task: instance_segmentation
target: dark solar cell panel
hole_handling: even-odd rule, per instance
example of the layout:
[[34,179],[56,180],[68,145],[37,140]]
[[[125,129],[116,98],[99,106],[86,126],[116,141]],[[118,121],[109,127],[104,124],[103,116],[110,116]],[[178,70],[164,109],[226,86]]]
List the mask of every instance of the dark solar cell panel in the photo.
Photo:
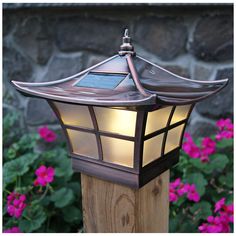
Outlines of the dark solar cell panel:
[[76,82],[75,86],[80,87],[85,87],[103,89],[113,89],[117,87],[125,78],[128,75],[124,74],[114,74],[96,73],[90,73],[87,75],[77,83]]

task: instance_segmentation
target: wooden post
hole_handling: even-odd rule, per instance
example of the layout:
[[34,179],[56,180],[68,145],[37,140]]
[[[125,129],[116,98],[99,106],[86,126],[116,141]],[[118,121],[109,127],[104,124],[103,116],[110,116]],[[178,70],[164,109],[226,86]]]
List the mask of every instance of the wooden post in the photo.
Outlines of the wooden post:
[[129,233],[133,232],[140,233],[168,233],[169,207],[169,170],[168,170],[148,183],[140,189],[135,189],[95,178],[81,173],[82,196],[84,227],[86,233]]

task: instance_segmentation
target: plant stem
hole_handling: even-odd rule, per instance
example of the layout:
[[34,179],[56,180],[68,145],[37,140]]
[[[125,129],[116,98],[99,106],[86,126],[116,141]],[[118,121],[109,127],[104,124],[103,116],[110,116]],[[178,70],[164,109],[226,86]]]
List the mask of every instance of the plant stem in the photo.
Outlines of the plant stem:
[[32,219],[27,216],[23,215],[24,218],[30,221],[32,221],[30,220]]
[[21,188],[21,176],[19,176],[18,181],[18,187]]
[[45,191],[38,201],[39,203],[42,199],[43,200],[47,193],[49,189],[49,185],[47,185]]
[[2,190],[6,192],[6,193],[11,194],[11,192],[6,189]]

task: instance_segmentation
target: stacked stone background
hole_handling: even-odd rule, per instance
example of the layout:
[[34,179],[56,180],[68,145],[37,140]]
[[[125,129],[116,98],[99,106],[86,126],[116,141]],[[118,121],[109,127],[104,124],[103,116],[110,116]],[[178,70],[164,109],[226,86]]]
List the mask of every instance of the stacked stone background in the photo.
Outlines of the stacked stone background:
[[233,4],[194,4],[190,5],[182,4],[104,4],[3,4],[3,101],[4,115],[11,110],[18,110],[22,114],[19,125],[27,129],[35,129],[41,125],[47,124],[56,129],[59,127],[55,117],[46,102],[39,99],[22,97],[8,82],[14,80],[32,82],[52,81],[69,76],[97,63],[118,52],[124,28],[128,28],[136,51],[145,58],[177,74],[196,80],[216,80],[229,78],[229,84],[221,93],[200,103],[196,106],[190,119],[188,129],[195,136],[206,136],[215,132],[214,122],[220,118],[233,117]]

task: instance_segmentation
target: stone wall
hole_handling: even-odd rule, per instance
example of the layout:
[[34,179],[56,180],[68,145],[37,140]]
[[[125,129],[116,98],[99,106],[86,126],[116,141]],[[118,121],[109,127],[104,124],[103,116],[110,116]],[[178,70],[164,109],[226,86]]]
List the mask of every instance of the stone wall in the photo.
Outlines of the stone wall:
[[3,95],[4,114],[15,109],[22,112],[22,119],[21,124],[28,129],[36,129],[39,125],[48,124],[57,129],[58,124],[46,102],[38,99],[24,97],[15,91],[8,82],[12,79],[22,81],[50,81],[69,76],[105,59],[109,56],[115,54],[119,48],[124,29],[129,28],[135,49],[142,56],[180,75],[198,80],[215,80],[229,78],[230,83],[224,90],[215,96],[200,103],[196,106],[190,120],[189,130],[195,136],[208,135],[214,132],[214,122],[221,117],[233,117],[233,5],[224,5],[174,4],[118,4],[27,4],[4,4],[3,19]]

